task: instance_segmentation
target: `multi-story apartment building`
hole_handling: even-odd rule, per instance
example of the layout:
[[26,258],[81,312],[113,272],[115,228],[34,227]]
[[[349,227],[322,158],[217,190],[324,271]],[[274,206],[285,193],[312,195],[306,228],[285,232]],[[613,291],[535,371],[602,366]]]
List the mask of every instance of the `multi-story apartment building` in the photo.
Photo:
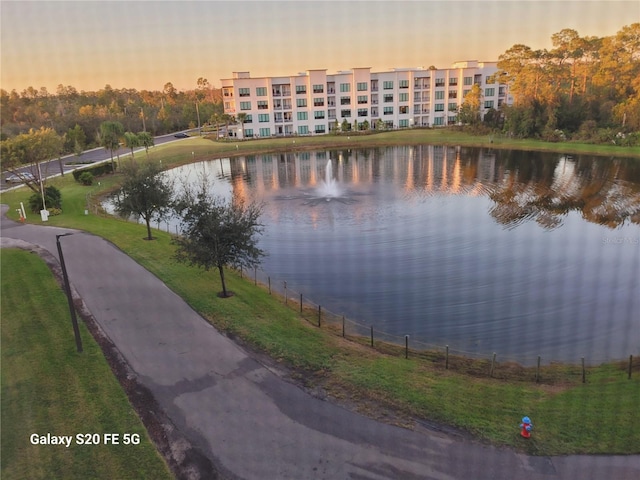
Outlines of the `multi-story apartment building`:
[[[398,68],[385,72],[371,72],[371,68],[359,68],[328,75],[326,70],[309,70],[295,76],[251,78],[249,72],[234,72],[232,78],[222,80],[224,112],[236,116],[245,113],[244,134],[245,138],[293,135],[326,134],[337,128],[342,129],[348,125],[348,129],[406,128],[422,126],[440,126],[456,124],[458,110],[473,85],[479,84],[483,97],[480,114],[491,108],[498,108],[504,103],[512,103],[507,86],[492,82],[491,77],[497,70],[496,62],[465,61],[456,63],[447,69]],[[241,129],[237,129],[237,136],[241,136]]]

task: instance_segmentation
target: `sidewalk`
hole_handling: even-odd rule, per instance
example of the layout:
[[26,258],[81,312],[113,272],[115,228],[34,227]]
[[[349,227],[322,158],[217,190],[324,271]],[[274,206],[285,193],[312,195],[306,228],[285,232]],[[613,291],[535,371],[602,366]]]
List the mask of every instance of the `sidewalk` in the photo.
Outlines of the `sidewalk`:
[[[211,326],[159,280],[111,244],[93,235],[77,232],[62,241],[69,278],[102,328],[118,348],[143,385],[148,388],[176,427],[217,466],[223,477],[266,480],[291,479],[505,479],[640,479],[640,456],[596,456],[530,457],[420,427],[412,431],[377,422],[307,394],[276,371],[265,366]],[[18,224],[5,219],[3,205],[0,223],[2,237],[18,239],[41,246],[58,258],[54,235],[71,231],[60,228]]]

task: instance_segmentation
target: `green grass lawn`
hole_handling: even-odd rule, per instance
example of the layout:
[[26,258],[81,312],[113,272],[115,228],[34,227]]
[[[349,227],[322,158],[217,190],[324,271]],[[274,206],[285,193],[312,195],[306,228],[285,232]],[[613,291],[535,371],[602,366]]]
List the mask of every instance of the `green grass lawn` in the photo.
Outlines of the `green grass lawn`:
[[[477,362],[467,362],[464,368],[445,370],[442,364],[414,356],[406,361],[400,352],[388,347],[383,354],[358,342],[345,341],[330,328],[319,329],[302,320],[294,309],[284,306],[281,300],[233,272],[227,273],[228,288],[236,293],[231,299],[220,299],[215,295],[221,289],[217,272],[206,272],[177,263],[171,259],[174,249],[166,232],[155,232],[156,241],[144,242],[145,227],[111,218],[84,214],[87,192],[98,191],[97,187],[82,187],[68,177],[56,180],[63,193],[63,215],[50,218],[50,224],[84,229],[108,239],[160,278],[213,324],[281,362],[295,368],[302,380],[324,386],[334,398],[356,399],[365,412],[380,417],[380,410],[375,405],[387,406],[403,415],[412,415],[438,421],[467,430],[479,438],[534,454],[605,453],[640,453],[640,408],[640,362],[635,361],[633,378],[628,381],[624,365],[607,365],[591,367],[587,370],[588,383],[582,385],[578,367],[566,366],[543,367],[541,385],[534,384],[534,371],[530,369],[514,369],[514,374],[505,374],[506,366],[496,367],[502,379],[493,379],[473,373],[486,366]],[[156,148],[150,156],[154,160],[173,165],[212,155],[212,150],[227,148],[235,151],[235,144],[211,142],[205,139],[195,138]],[[525,442],[519,437],[518,424],[523,415],[531,416],[535,426],[533,439]],[[30,194],[23,189],[2,195],[2,202],[14,206]],[[101,189],[108,190],[119,180],[117,175],[101,178]],[[273,148],[283,148],[285,140],[266,140]],[[255,147],[259,142],[242,142],[237,149]],[[40,224],[39,218],[31,216],[29,220]]]
[[[4,248],[1,253],[2,341],[1,475],[6,480],[69,478],[115,479],[134,478],[170,479],[172,475],[148,437],[145,429],[107,363],[99,347],[88,332],[84,324],[80,324],[84,351],[81,355],[77,353],[66,298],[47,267],[39,257],[28,252]],[[74,441],[69,448],[58,445],[31,445],[30,436],[34,434],[73,435],[88,433],[103,433],[137,434],[140,438],[140,445],[77,445]]]

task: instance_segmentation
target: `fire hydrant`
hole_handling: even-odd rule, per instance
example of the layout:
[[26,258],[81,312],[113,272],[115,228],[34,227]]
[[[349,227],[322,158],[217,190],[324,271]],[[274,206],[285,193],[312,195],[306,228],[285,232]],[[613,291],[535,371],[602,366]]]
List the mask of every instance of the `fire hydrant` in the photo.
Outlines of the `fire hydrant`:
[[520,425],[521,431],[520,433],[522,437],[526,438],[530,438],[532,429],[533,429],[533,425],[529,417],[526,416],[522,418],[522,422]]

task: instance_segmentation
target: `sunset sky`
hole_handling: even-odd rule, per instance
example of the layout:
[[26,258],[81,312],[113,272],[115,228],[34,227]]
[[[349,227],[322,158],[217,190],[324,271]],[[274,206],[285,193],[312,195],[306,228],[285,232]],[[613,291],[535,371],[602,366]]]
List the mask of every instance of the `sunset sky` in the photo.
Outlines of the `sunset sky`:
[[455,61],[471,59],[492,61],[517,42],[536,48],[551,48],[550,36],[564,28],[573,28],[582,36],[612,36],[625,25],[640,21],[640,1],[484,1],[375,1],[189,1],[10,1],[0,0],[1,39],[0,87],[5,90],[46,87],[53,94],[58,84],[70,85],[79,90],[98,90],[109,84],[114,88],[161,90],[170,81],[179,90],[195,88],[197,77],[206,77],[214,87],[220,87],[220,78],[230,78],[233,71],[250,71],[252,76],[286,76],[310,69],[323,68],[330,73],[355,67],[372,67],[374,72],[396,67],[447,67]]

